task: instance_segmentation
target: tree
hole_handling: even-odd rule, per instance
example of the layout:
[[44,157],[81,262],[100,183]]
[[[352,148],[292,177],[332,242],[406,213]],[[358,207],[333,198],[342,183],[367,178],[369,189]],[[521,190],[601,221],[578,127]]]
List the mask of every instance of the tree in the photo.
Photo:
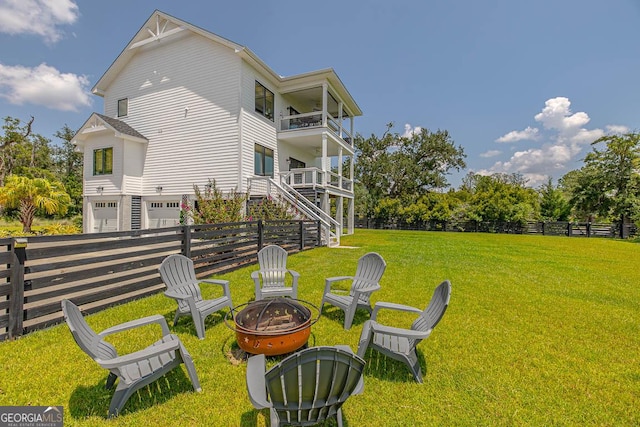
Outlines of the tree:
[[5,180],[5,185],[0,188],[0,206],[12,208],[18,208],[19,214],[19,220],[23,225],[23,232],[30,233],[32,224],[37,210],[41,209],[48,214],[57,214],[64,215],[71,201],[69,196],[66,192],[62,183],[57,181],[51,182],[43,178],[31,178],[15,175],[10,175]]
[[82,153],[76,151],[75,147],[71,142],[76,133],[65,124],[62,129],[56,132],[54,136],[62,141],[62,145],[54,148],[53,151],[56,174],[62,182],[71,198],[72,202],[70,209],[70,214],[81,214],[82,206],[83,160]]
[[554,187],[552,179],[549,176],[547,183],[543,184],[539,190],[540,200],[540,215],[542,220],[549,221],[567,221],[571,212],[571,207],[560,189]]
[[386,130],[380,138],[373,134],[366,139],[359,135],[355,139],[357,161],[356,166],[356,179],[363,187],[370,203],[366,208],[368,215],[372,215],[378,203],[385,197],[401,200],[405,204],[413,203],[421,196],[435,189],[443,189],[449,185],[446,176],[452,168],[458,170],[467,166],[464,161],[465,155],[463,149],[455,145],[447,131],[430,132],[427,128],[403,137],[391,131],[393,124],[389,123]]
[[[634,133],[630,133],[622,135],[608,135],[600,138],[592,143],[593,149],[585,158],[583,167],[577,172],[572,174],[567,181],[571,187],[572,193],[571,202],[576,211],[611,220],[620,219],[626,216],[640,221],[640,134]],[[604,148],[600,147],[604,142]]]
[[470,173],[463,179],[462,192],[468,192],[470,196],[467,201],[468,205],[466,212],[468,219],[479,221],[514,222],[524,223],[536,219],[539,213],[538,195],[534,189],[526,187],[526,180],[519,174],[507,174],[499,173],[488,176]]

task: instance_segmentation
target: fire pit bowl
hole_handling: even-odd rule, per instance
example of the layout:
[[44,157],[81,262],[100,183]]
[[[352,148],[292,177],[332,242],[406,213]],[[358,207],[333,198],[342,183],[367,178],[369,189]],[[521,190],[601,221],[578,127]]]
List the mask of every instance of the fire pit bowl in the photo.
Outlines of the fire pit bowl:
[[249,302],[235,307],[225,316],[225,324],[236,333],[237,342],[241,349],[248,353],[255,354],[264,354],[270,356],[286,354],[295,351],[306,344],[310,335],[312,325],[319,319],[320,313],[317,307],[306,301],[289,298],[273,298]]

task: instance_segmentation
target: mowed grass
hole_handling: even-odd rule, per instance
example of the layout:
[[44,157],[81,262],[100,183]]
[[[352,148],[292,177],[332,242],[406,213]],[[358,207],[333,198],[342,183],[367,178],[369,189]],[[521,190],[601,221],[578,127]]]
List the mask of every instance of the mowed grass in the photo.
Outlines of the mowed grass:
[[[389,301],[425,307],[436,285],[449,278],[453,290],[449,309],[431,337],[419,345],[425,384],[415,384],[407,367],[368,350],[364,394],[352,397],[344,406],[345,426],[491,426],[498,425],[617,426],[640,425],[640,244],[617,240],[508,235],[357,230],[356,234],[342,239],[342,244],[353,248],[320,248],[289,256],[289,267],[301,273],[299,297],[319,305],[326,277],[354,273],[358,257],[371,250],[382,254],[388,266],[373,301]],[[194,394],[183,367],[133,396],[118,419],[105,420],[112,392],[104,389],[106,373],[76,346],[65,324],[9,342],[0,343],[0,405],[64,405],[66,426],[158,426],[268,426],[268,411],[254,411],[247,397],[245,382],[246,363],[233,363],[227,355],[235,346],[235,336],[216,313],[207,320],[206,340],[198,340],[191,320],[183,318],[174,330],[193,356],[204,392]],[[161,294],[88,316],[88,321],[97,331],[137,317],[159,313],[172,321],[175,305]],[[366,313],[358,313],[351,331],[342,330],[343,313],[327,305],[320,320],[313,328],[310,345],[349,344],[355,352]],[[219,277],[230,280],[235,305],[253,299],[252,266]],[[151,327],[114,337],[112,342],[125,353],[156,340],[159,328]],[[396,326],[408,326],[412,319],[382,311],[380,321]]]

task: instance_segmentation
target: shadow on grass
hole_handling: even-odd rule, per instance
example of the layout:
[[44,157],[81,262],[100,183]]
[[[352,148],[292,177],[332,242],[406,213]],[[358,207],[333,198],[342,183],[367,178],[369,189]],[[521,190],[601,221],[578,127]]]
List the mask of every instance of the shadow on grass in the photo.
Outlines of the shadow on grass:
[[[406,382],[415,383],[415,380],[409,367],[404,363],[386,356],[379,352],[371,349],[367,349],[364,358],[366,362],[364,373],[365,377],[365,385],[367,376],[371,376],[381,380],[393,382]],[[426,362],[422,353],[418,351],[418,358],[423,376],[424,378],[427,375]]]
[[[325,307],[320,314],[323,315],[327,318],[337,322],[344,328],[345,315],[344,311],[337,307],[329,305],[325,305]],[[355,327],[363,325],[366,321],[370,319],[370,315],[366,310],[362,309],[357,309],[352,322],[351,330]]]
[[[161,378],[149,385],[140,389],[131,396],[124,406],[120,416],[125,416],[129,413],[143,409],[147,409],[155,405],[164,403],[179,393],[188,392],[194,392],[192,384],[190,380],[180,367],[169,372]],[[107,418],[110,402],[118,383],[111,389],[106,389],[106,376],[105,379],[95,386],[78,386],[71,395],[69,402],[69,413],[73,418],[81,419],[93,416]]]
[[[195,325],[191,316],[184,315],[179,317],[176,325],[174,327],[173,322],[175,315],[175,311],[164,314],[164,316],[173,334],[180,333],[197,336]],[[222,310],[208,315],[205,319],[205,338],[208,329],[220,324],[224,324],[224,318],[227,311]]]

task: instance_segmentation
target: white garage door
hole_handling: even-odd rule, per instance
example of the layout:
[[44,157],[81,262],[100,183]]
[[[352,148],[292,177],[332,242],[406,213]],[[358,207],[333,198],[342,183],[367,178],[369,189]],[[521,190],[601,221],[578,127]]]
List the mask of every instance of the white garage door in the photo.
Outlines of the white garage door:
[[169,201],[155,201],[153,202],[147,202],[147,208],[149,223],[149,228],[156,228],[173,227],[180,224],[179,217],[180,219],[180,206],[179,202]]
[[117,220],[117,202],[113,201],[97,201],[93,203],[93,232],[105,232],[118,231]]

